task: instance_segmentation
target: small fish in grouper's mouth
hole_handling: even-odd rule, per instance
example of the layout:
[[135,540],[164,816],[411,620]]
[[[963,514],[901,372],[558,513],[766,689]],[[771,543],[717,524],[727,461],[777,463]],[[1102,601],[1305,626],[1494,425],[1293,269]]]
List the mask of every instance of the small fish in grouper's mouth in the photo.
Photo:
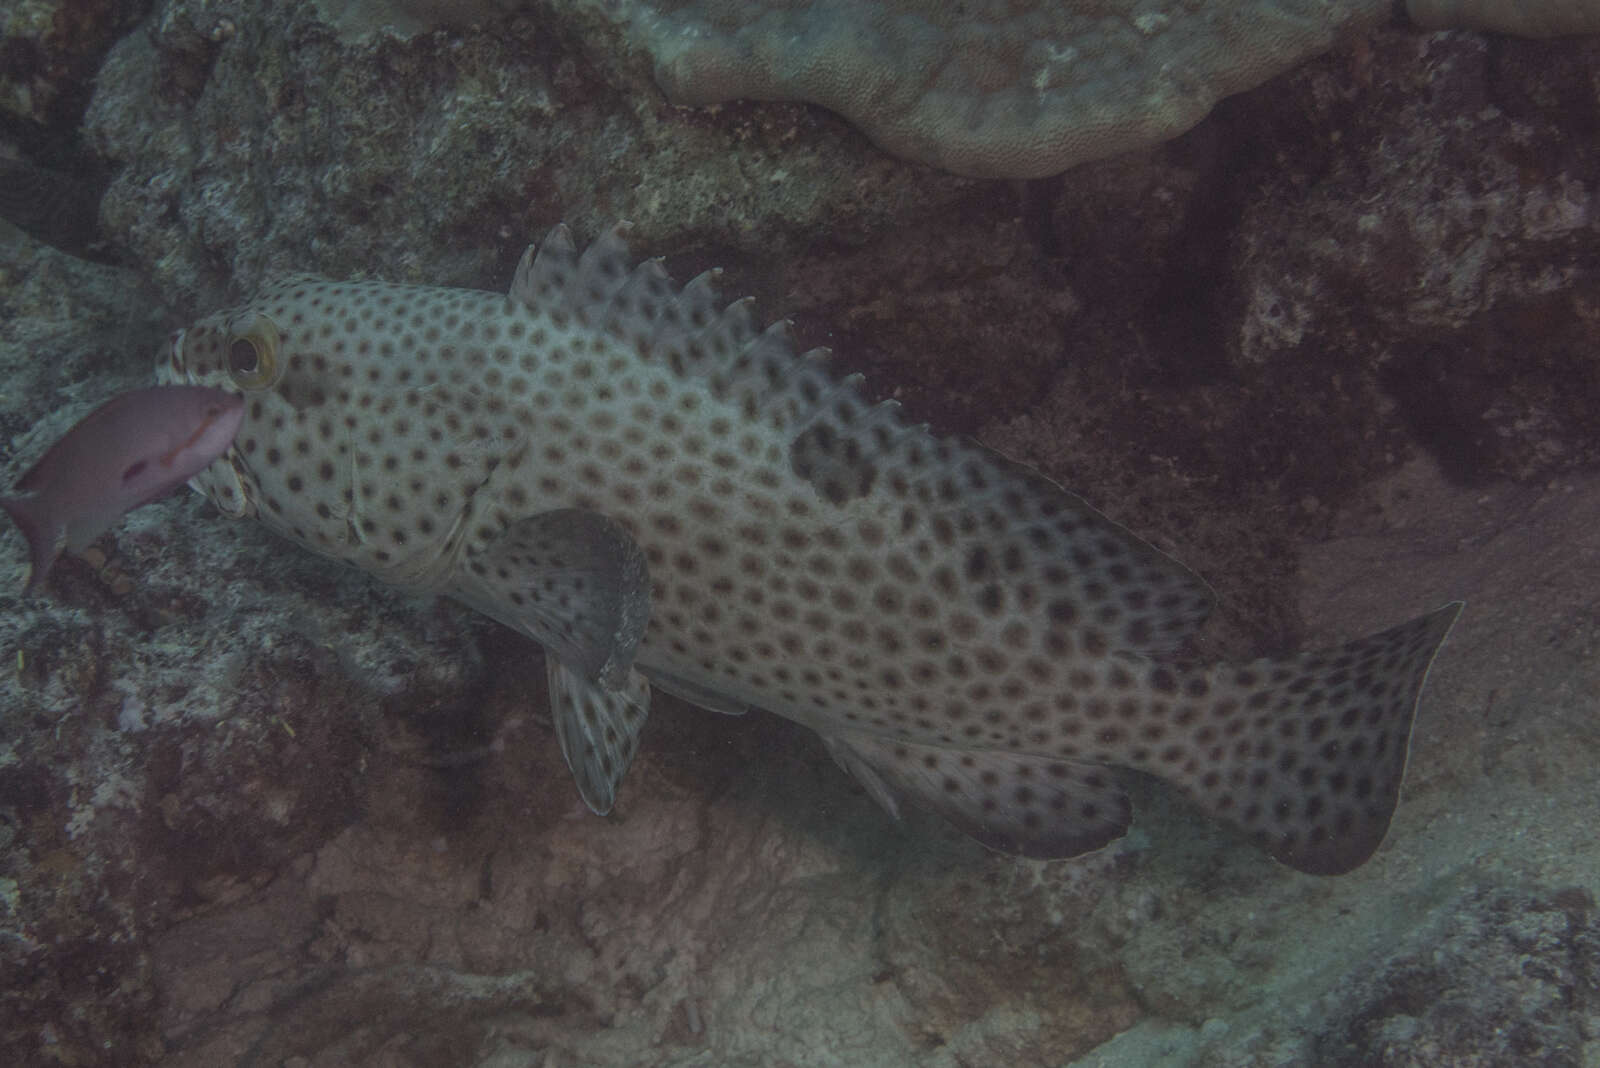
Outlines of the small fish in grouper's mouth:
[[825,351],[797,352],[784,323],[760,329],[747,299],[723,306],[711,271],[677,287],[656,259],[634,266],[619,226],[580,253],[562,226],[520,262],[508,293],[291,276],[185,330],[158,363],[158,378],[243,392],[246,420],[229,452],[191,482],[229,516],[255,517],[289,539],[409,590],[449,594],[543,645],[558,741],[588,806],[604,814],[636,750],[653,686],[724,713],[763,708],[818,730],[836,759],[892,814],[906,800],[932,810],[993,849],[1056,858],[1096,849],[1126,832],[1132,811],[1116,769],[1151,772],[1297,870],[1337,874],[1363,863],[1384,837],[1398,797],[1416,705],[1430,664],[1459,610],[1457,603],[1344,647],[1234,665],[1178,663],[1172,654],[1209,614],[1213,595],[1199,577],[1037,473],[968,441],[937,437],[828,371]]
[[63,547],[78,553],[128,511],[162,496],[211,464],[228,448],[244,419],[244,403],[236,393],[216,388],[193,386],[158,386],[123,393],[91,412],[48,450],[16,484],[14,495],[0,498],[0,504],[24,534],[30,547],[31,569],[25,592],[38,593]]

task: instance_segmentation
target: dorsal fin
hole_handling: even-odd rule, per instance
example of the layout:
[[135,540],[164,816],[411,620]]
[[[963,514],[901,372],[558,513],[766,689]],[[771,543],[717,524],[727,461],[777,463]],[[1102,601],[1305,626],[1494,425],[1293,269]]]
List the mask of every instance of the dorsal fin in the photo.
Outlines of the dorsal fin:
[[631,267],[624,224],[618,224],[579,256],[565,227],[556,227],[536,252],[530,248],[519,266],[511,295],[561,322],[571,316],[624,342],[643,359],[662,363],[677,375],[698,380],[719,401],[735,404],[747,419],[789,436],[791,468],[814,485],[823,500],[840,507],[879,488],[905,502],[906,524],[896,535],[959,546],[968,561],[966,581],[978,582],[992,568],[994,596],[1009,597],[1028,585],[1047,590],[1063,616],[1087,605],[1094,611],[1054,621],[1088,650],[1146,652],[1167,648],[1190,636],[1210,612],[1212,594],[1202,579],[1048,479],[972,441],[931,436],[924,426],[907,424],[894,403],[872,404],[863,394],[860,375],[833,376],[822,351],[800,352],[785,321],[760,329],[750,297],[717,310],[716,275],[710,271],[677,290],[657,260]]
[[[761,329],[750,297],[722,305],[717,292],[718,270],[706,271],[681,288],[675,287],[660,261],[652,258],[633,267],[625,237],[629,224],[619,222],[579,254],[565,225],[555,226],[537,248],[529,247],[519,263],[510,293],[513,299],[559,319],[570,315],[629,343],[644,359],[660,360],[679,375],[701,379],[717,399],[733,399],[747,414],[780,430],[795,427],[797,432],[827,404],[838,410],[862,411],[871,406],[860,396],[860,375],[836,379],[827,370],[828,349],[799,351],[786,320]],[[890,408],[881,417],[898,424]]]
[[510,290],[511,299],[536,310],[555,310],[567,303],[568,287],[577,274],[578,256],[570,231],[564,224],[556,224],[537,248],[530,246],[519,261]]

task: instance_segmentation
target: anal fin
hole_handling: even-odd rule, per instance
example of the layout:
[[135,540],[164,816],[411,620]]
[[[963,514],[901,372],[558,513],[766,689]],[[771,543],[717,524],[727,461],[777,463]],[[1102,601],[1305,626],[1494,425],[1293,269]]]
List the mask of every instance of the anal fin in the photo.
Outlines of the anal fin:
[[1132,817],[1131,803],[1110,768],[998,751],[951,749],[854,732],[842,732],[824,736],[832,754],[893,816],[898,816],[897,802],[901,797],[939,814],[963,832],[993,850],[1037,859],[1068,858],[1100,848],[1126,833]]

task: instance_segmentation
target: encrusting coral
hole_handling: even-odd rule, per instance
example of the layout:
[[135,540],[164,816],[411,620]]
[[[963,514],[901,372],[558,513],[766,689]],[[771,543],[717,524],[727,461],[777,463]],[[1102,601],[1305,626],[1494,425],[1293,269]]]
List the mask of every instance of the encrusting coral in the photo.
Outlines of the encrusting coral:
[[[970,177],[1035,178],[1174,138],[1200,122],[1221,98],[1250,89],[1394,15],[1388,0],[1053,0],[973,0],[959,5],[933,0],[567,0],[554,6],[593,11],[615,23],[632,46],[649,58],[658,87],[677,105],[709,105],[742,99],[809,102],[835,111],[890,154]],[[1408,0],[1407,13],[1417,28],[1478,29],[1530,38],[1600,32],[1600,3],[1591,0]],[[318,4],[328,22],[351,38],[385,28],[406,37],[433,25],[491,20],[517,7],[514,0],[376,0],[353,4]]]
[[809,101],[838,112],[888,152],[968,176],[1026,178],[1055,174],[1079,163],[1169,139],[1195,125],[1222,97],[1248,89],[1332,45],[1341,33],[1379,22],[1390,10],[1384,0],[1263,0],[1257,3],[1197,6],[1173,0],[1105,0],[1023,4],[994,0],[955,5],[929,0],[771,0],[756,5],[739,0],[633,0],[617,10],[633,42],[654,58],[656,79],[671,101],[682,104],[709,104],[739,98]]
[[1524,37],[1548,37],[1600,33],[1600,3],[1595,0],[1407,0],[1407,14],[1417,26],[1429,29],[1471,28]]

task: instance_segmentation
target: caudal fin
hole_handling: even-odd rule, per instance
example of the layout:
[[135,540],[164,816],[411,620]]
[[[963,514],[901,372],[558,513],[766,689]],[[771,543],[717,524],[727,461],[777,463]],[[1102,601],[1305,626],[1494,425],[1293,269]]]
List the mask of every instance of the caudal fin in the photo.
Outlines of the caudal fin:
[[24,536],[29,546],[31,567],[23,592],[29,595],[37,594],[43,589],[45,580],[62,549],[65,538],[64,528],[45,511],[36,496],[0,497],[0,506],[10,517]]
[[1205,701],[1196,704],[1189,751],[1199,756],[1178,769],[1160,770],[1210,815],[1241,828],[1278,861],[1312,874],[1342,874],[1364,863],[1383,840],[1397,804],[1417,702],[1432,661],[1463,606],[1457,602],[1389,630],[1334,649],[1206,669],[1190,688],[1207,690]]

